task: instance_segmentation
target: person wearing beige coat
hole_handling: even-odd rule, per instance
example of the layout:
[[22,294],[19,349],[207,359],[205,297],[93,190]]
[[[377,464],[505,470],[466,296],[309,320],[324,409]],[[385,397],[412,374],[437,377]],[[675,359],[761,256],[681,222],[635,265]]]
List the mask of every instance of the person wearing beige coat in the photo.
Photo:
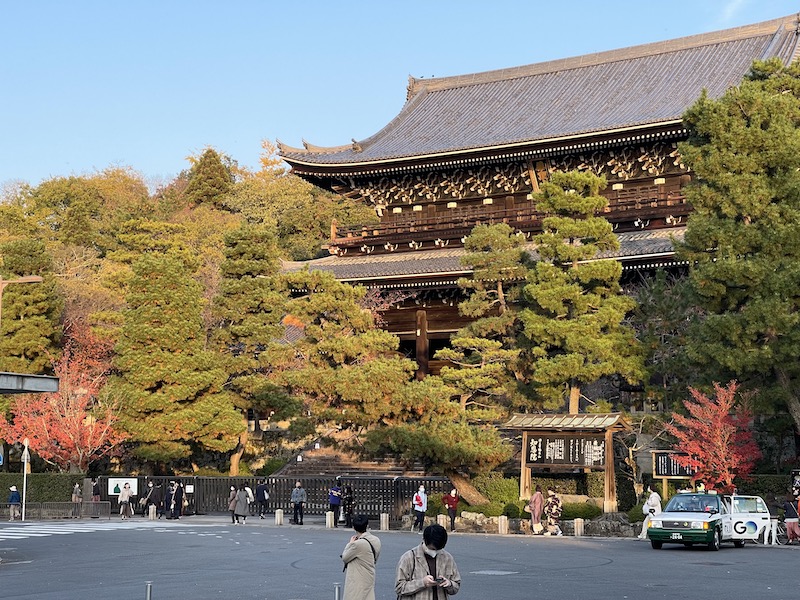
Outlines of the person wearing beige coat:
[[344,563],[345,574],[345,583],[343,600],[375,600],[375,579],[376,565],[381,549],[381,541],[368,530],[368,518],[363,515],[355,515],[352,520],[353,527],[356,533],[350,539],[343,551],[341,557]]
[[402,555],[397,565],[395,590],[400,600],[443,600],[449,595],[456,595],[460,589],[461,578],[453,556],[444,550],[447,540],[447,533],[444,527],[434,523],[424,529],[422,543]]

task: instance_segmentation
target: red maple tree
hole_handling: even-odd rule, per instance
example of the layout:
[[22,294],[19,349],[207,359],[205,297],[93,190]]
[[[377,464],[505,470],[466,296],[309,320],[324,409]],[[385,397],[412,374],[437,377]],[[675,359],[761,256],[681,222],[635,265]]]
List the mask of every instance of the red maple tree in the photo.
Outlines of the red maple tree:
[[0,437],[12,442],[20,442],[27,437],[30,449],[48,463],[58,467],[61,471],[86,472],[91,462],[111,453],[126,438],[123,433],[115,429],[118,411],[114,403],[100,398],[111,364],[112,343],[95,337],[87,328],[75,327],[68,331],[62,355],[55,363],[55,373],[59,378],[59,391],[55,393],[22,395],[15,398],[10,405],[10,420],[0,413]]
[[683,402],[690,416],[673,414],[674,424],[667,424],[667,432],[676,438],[674,449],[686,455],[675,456],[675,460],[683,466],[696,470],[693,481],[703,481],[707,488],[729,492],[734,490],[734,478],[747,479],[761,455],[760,449],[755,441],[751,423],[752,415],[746,403],[737,403],[736,396],[738,385],[736,381],[731,381],[726,387],[714,382],[715,397],[711,398],[694,388],[688,388],[694,401],[687,399]]

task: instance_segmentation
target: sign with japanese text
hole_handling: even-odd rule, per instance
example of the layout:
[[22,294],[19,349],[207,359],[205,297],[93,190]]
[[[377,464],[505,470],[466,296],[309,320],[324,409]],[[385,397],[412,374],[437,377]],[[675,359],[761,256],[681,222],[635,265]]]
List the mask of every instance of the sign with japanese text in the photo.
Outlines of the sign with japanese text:
[[694,469],[680,465],[675,459],[676,456],[685,456],[685,454],[667,451],[653,451],[653,476],[657,478],[674,478],[687,479],[692,477],[695,471]]
[[526,463],[530,466],[594,467],[599,468],[605,466],[605,440],[603,435],[581,434],[545,434],[543,435],[529,435],[526,453]]

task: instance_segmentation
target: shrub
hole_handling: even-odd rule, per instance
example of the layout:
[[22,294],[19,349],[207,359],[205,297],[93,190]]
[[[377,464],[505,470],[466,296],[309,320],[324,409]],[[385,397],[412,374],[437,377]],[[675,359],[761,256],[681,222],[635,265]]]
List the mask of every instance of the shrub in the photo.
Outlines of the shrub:
[[517,504],[513,503],[507,503],[503,510],[503,515],[504,515],[511,519],[516,519],[520,517],[520,508]]
[[566,520],[578,518],[587,519],[596,518],[602,514],[602,509],[593,504],[587,503],[566,503],[562,505],[562,514],[561,519]]
[[255,471],[255,475],[260,476],[268,476],[275,472],[279,469],[286,464],[286,461],[280,458],[273,457],[267,460],[266,463]]
[[473,482],[476,489],[494,503],[496,502],[505,504],[518,502],[520,494],[519,478],[504,478],[501,473],[491,472],[490,473],[476,477]]
[[626,512],[631,523],[640,522],[644,521],[644,515],[642,509],[644,502],[641,502]]
[[487,504],[473,506],[469,508],[469,512],[481,513],[488,517],[497,517],[504,514],[504,505],[498,502],[494,502]]

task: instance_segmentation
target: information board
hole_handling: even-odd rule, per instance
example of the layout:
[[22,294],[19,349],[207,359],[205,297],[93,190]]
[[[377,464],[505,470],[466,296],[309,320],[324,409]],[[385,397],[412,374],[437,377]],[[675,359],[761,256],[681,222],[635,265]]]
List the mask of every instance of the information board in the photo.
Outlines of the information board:
[[675,459],[676,456],[687,456],[686,454],[669,451],[653,451],[653,476],[657,478],[665,478],[688,479],[694,475],[695,469],[680,465]]
[[542,435],[529,435],[526,453],[526,463],[531,466],[595,467],[600,468],[605,466],[605,439],[603,435],[559,434],[544,434]]

